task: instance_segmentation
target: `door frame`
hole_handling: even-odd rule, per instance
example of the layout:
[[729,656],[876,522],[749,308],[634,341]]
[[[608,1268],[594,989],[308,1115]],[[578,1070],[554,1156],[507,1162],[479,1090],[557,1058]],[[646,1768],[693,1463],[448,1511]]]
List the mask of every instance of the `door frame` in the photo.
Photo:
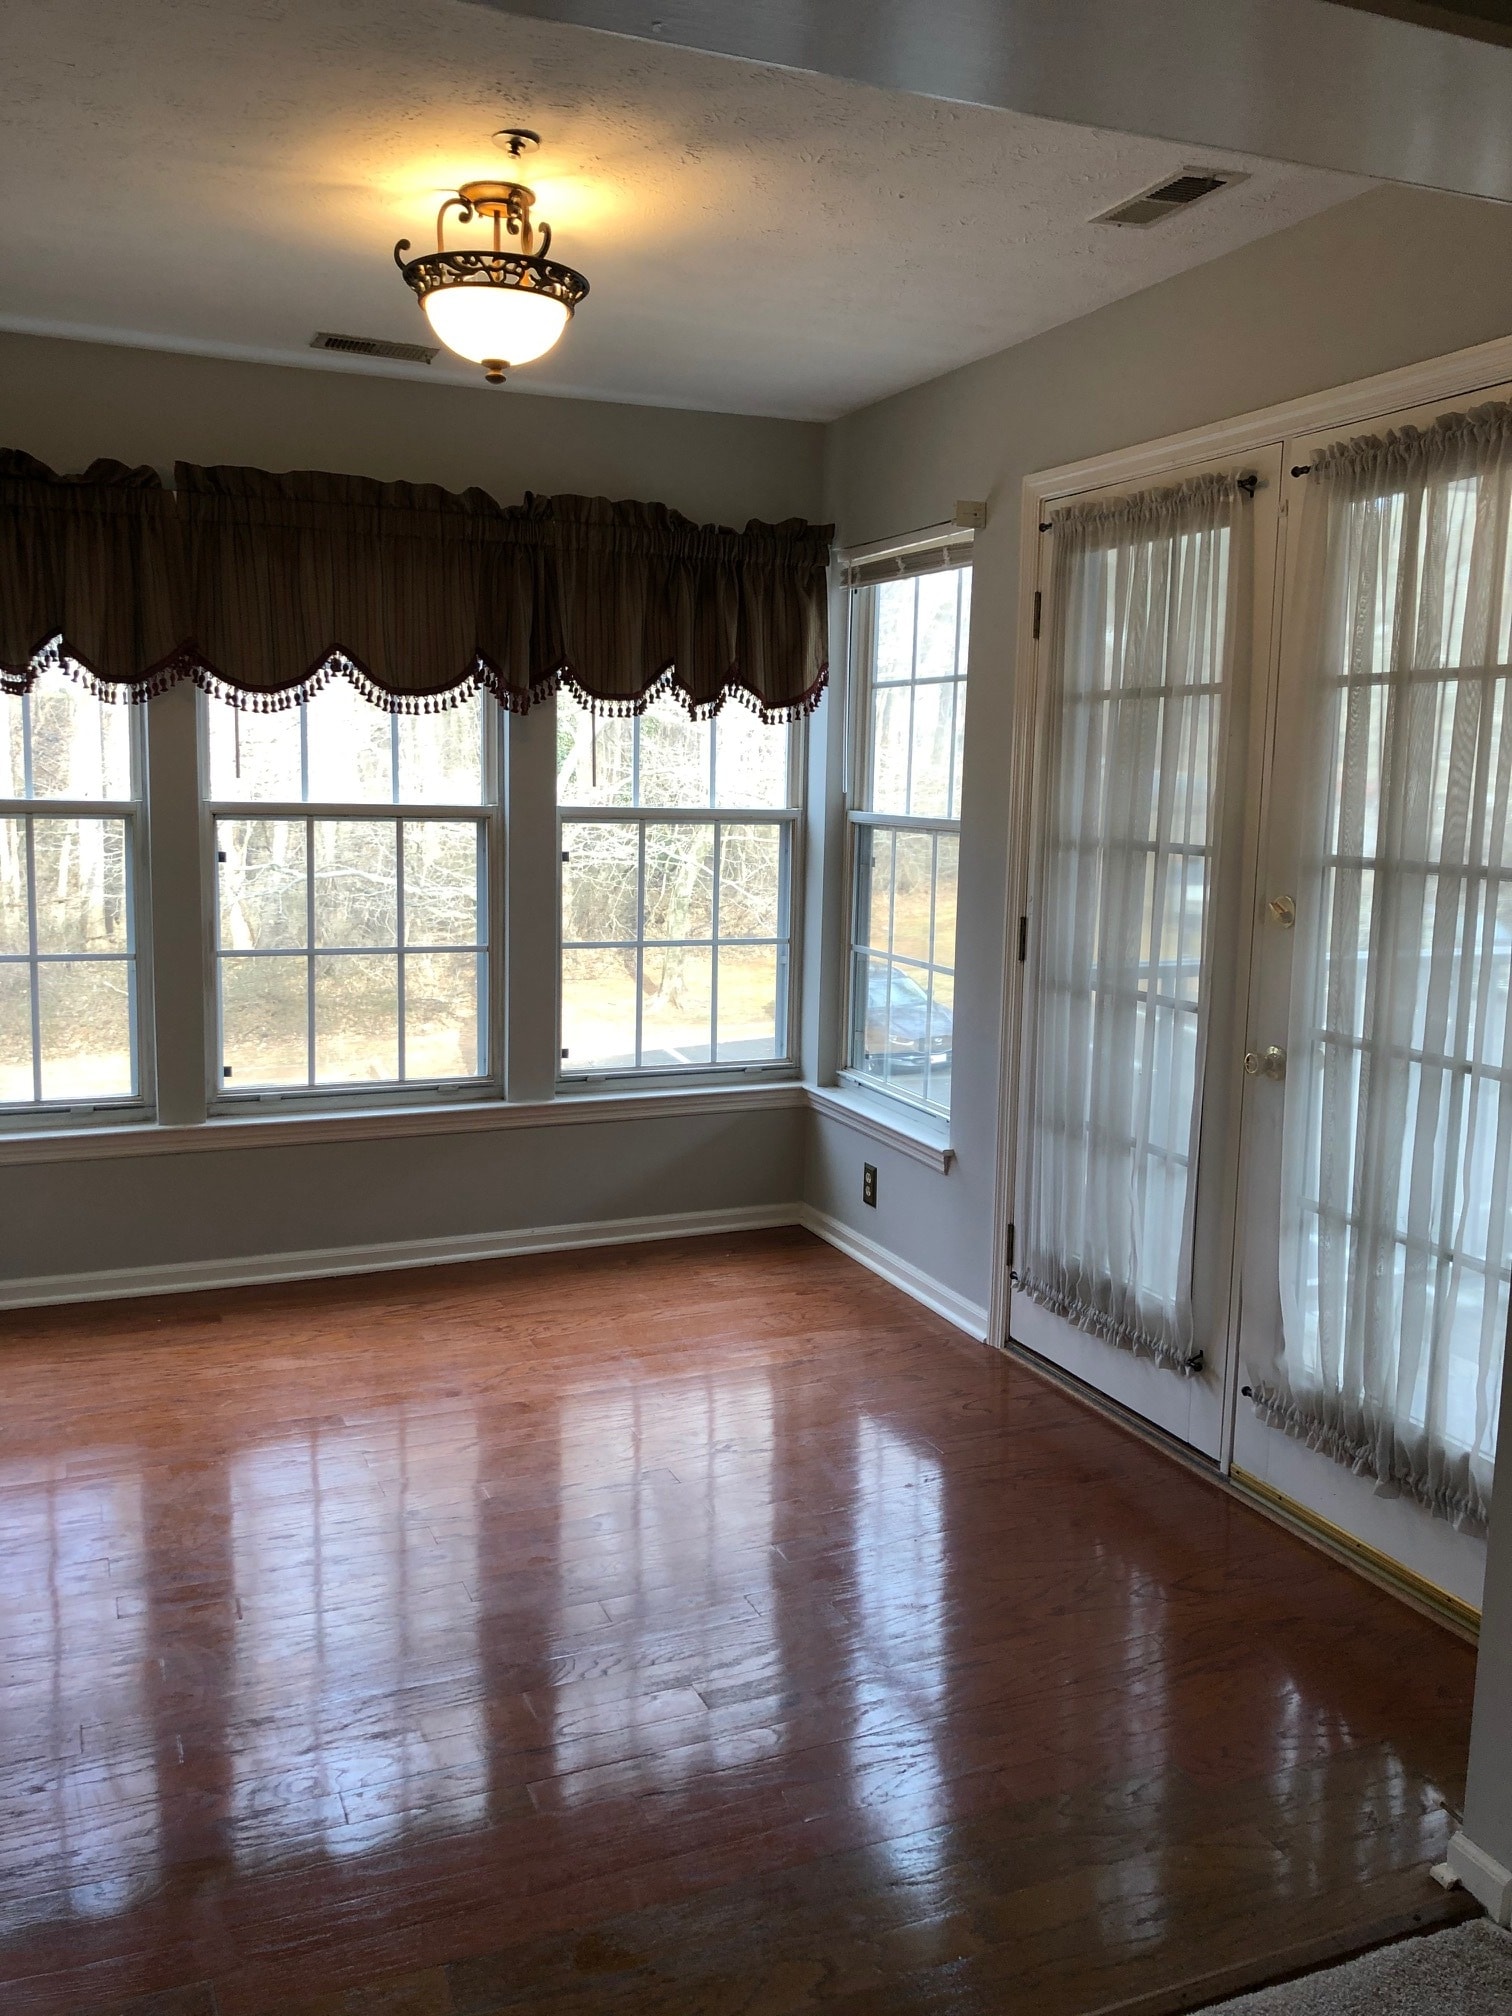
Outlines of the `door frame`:
[[[1465,397],[1512,380],[1512,337],[1506,337],[1149,442],[1030,474],[1023,481],[1020,504],[1019,582],[1005,869],[1006,898],[1000,995],[999,1088],[987,1339],[999,1349],[1008,1345],[1011,1314],[1009,1231],[1016,1214],[1019,1067],[1024,1028],[1024,970],[1018,959],[1019,918],[1029,915],[1035,790],[1035,730],[1043,671],[1036,625],[1036,595],[1041,592],[1042,525],[1047,508],[1088,490],[1158,481],[1194,463],[1252,454],[1318,430],[1363,425],[1406,408]],[[1217,1470],[1226,1477],[1231,1469],[1235,1396],[1226,1390],[1224,1430]],[[1227,1380],[1238,1381],[1238,1351],[1230,1349]],[[1233,1297],[1238,1295],[1238,1268],[1234,1269]]]

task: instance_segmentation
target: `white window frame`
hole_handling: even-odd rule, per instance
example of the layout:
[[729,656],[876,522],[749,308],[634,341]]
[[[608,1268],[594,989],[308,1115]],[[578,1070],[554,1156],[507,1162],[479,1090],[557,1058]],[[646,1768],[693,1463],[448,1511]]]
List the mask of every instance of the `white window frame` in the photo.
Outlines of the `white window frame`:
[[[841,1084],[927,1126],[949,1129],[950,1109],[884,1083],[861,1070],[853,1060],[856,1034],[855,978],[858,952],[859,863],[859,834],[865,829],[961,836],[960,804],[953,819],[875,812],[864,807],[871,770],[872,625],[863,592],[885,581],[974,566],[974,531],[950,524],[852,549],[843,556],[841,577],[846,597],[846,638],[848,677],[845,769],[845,890],[842,919],[843,971],[837,1078]],[[958,705],[966,699],[968,684],[964,664],[959,675]]]
[[[555,916],[556,960],[556,1089],[558,1097],[600,1091],[608,1085],[622,1090],[729,1084],[741,1080],[793,1079],[799,1075],[803,861],[804,790],[807,773],[806,721],[799,720],[788,727],[788,805],[777,808],[730,806],[707,807],[557,806]],[[667,1067],[628,1066],[590,1071],[563,1069],[563,1002],[562,867],[567,850],[566,829],[569,824],[629,824],[641,832],[652,824],[774,825],[783,829],[784,873],[779,893],[778,938],[787,942],[787,971],[783,1005],[784,1053],[772,1059],[701,1063]],[[716,847],[712,945],[718,945],[718,866]],[[643,900],[644,839],[638,850],[637,913]],[[711,1016],[717,1029],[717,958]],[[637,1050],[640,1046],[641,998],[637,987]],[[638,967],[647,941],[637,940]]]
[[[154,1118],[156,1100],[153,986],[147,803],[148,774],[143,705],[101,699],[100,706],[124,707],[128,714],[132,795],[129,800],[67,799],[60,797],[0,797],[0,818],[95,818],[121,821],[125,826],[127,954],[93,955],[103,963],[129,963],[132,975],[130,1040],[136,1092],[115,1098],[0,1103],[0,1133],[35,1132],[95,1125],[141,1124]],[[34,1049],[33,1060],[34,1086],[39,1065],[35,1044],[38,1031],[37,979],[39,964],[70,955],[37,955],[35,875],[28,873],[29,951],[27,956]]]
[[[375,802],[216,800],[211,797],[209,699],[197,695],[197,745],[202,861],[202,926],[206,968],[206,1111],[210,1117],[246,1116],[271,1111],[313,1113],[503,1099],[505,1076],[505,795],[507,715],[485,691],[478,697],[483,713],[483,801],[464,805]],[[224,1052],[221,1007],[217,821],[230,819],[299,821],[307,826],[307,859],[313,859],[313,823],[324,821],[391,822],[400,846],[404,823],[445,822],[483,824],[485,834],[486,890],[480,913],[487,930],[486,1072],[474,1078],[360,1082],[355,1084],[228,1089],[223,1078]],[[396,744],[399,716],[392,715],[391,732]],[[399,1052],[402,1061],[403,1034],[401,997]],[[402,942],[402,914],[397,927]]]

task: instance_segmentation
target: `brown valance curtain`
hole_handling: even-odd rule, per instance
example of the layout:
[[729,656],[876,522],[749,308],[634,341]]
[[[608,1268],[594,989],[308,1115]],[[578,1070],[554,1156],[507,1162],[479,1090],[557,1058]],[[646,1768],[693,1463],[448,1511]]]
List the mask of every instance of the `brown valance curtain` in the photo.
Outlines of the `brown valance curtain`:
[[138,699],[186,675],[236,705],[260,711],[295,704],[332,677],[346,675],[380,707],[426,712],[486,687],[515,712],[564,683],[605,711],[636,711],[666,687],[701,715],[738,693],[769,719],[790,719],[815,704],[827,677],[827,570],[831,529],[802,522],[702,528],[663,506],[567,496],[503,507],[488,495],[315,472],[290,474],[178,464],[173,494],[151,473],[98,463],[84,478],[64,478],[14,455],[25,495],[7,498],[0,585],[7,683],[24,684],[47,644],[102,691]]
[[177,651],[183,632],[174,499],[155,471],[100,459],[79,475],[61,476],[20,450],[0,450],[0,689],[24,691],[39,661],[55,661],[60,652],[98,690],[114,698],[144,694],[163,678],[179,676]]

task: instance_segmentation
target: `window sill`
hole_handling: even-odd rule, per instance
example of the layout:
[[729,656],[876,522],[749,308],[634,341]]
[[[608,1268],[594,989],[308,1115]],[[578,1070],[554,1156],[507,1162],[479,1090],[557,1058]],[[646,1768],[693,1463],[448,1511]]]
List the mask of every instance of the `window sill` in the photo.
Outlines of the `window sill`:
[[834,1086],[808,1087],[808,1100],[812,1109],[825,1116],[841,1120],[864,1135],[914,1158],[939,1173],[947,1173],[955,1158],[946,1123],[927,1114],[913,1112],[898,1101],[868,1092],[846,1082]]
[[806,1089],[794,1080],[762,1084],[570,1094],[540,1102],[480,1101],[476,1103],[357,1109],[339,1112],[258,1113],[235,1117],[219,1115],[190,1126],[135,1122],[111,1126],[0,1134],[0,1167],[309,1144],[479,1133],[644,1119],[805,1107]]

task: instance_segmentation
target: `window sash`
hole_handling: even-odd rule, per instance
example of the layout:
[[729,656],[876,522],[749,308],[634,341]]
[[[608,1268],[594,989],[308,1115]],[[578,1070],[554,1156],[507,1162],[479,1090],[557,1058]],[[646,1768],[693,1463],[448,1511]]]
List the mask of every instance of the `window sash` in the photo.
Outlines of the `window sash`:
[[[918,960],[869,943],[863,926],[861,854],[868,831],[960,838],[959,778],[951,776],[950,816],[874,810],[871,803],[875,766],[875,693],[952,688],[951,745],[953,750],[966,695],[970,613],[958,606],[954,672],[947,678],[880,680],[876,677],[876,589],[890,582],[950,571],[972,572],[972,544],[960,542],[943,551],[935,546],[900,552],[852,566],[846,573],[850,614],[849,657],[851,680],[847,758],[848,787],[846,820],[847,948],[844,976],[842,1064],[838,1075],[845,1081],[934,1116],[949,1118],[949,1104],[914,1093],[866,1071],[862,1065],[868,1005],[857,980],[864,960],[876,958],[928,974],[926,1014],[932,1018],[935,976],[954,981],[955,967]],[[936,848],[931,893],[931,951],[934,913],[938,900],[938,852]],[[911,796],[913,706],[909,712],[907,777]]]
[[[0,1101],[0,1131],[64,1124],[79,1115],[99,1112],[132,1119],[144,1118],[152,1109],[151,1050],[142,1037],[151,1024],[147,927],[142,899],[147,883],[144,849],[145,821],[138,818],[142,775],[139,725],[133,720],[131,742],[132,796],[128,798],[37,796],[0,798],[0,819],[24,822],[28,858],[27,951],[0,955],[0,966],[26,968],[32,1068],[32,1097]],[[45,1098],[42,1093],[40,970],[62,964],[116,965],[124,968],[127,980],[128,1024],[127,1038],[132,1087],[128,1093]],[[117,952],[40,951],[34,832],[38,823],[95,820],[121,826],[123,835],[125,949]],[[32,759],[29,735],[26,743],[25,776],[31,780]]]
[[[557,1085],[570,1088],[605,1079],[726,1078],[735,1075],[790,1075],[795,1067],[797,960],[794,955],[799,809],[563,806],[558,807],[557,970]],[[560,871],[570,852],[569,833],[572,826],[619,825],[636,830],[635,936],[604,939],[568,938],[565,927],[563,882]],[[562,1054],[565,1044],[567,954],[594,951],[634,952],[634,1064],[573,1064]],[[646,906],[646,833],[650,828],[693,824],[715,827],[711,865],[710,933],[704,937],[649,936],[644,929]],[[645,1061],[645,959],[648,952],[680,949],[710,953],[709,1058],[685,1063]],[[719,1058],[719,954],[722,948],[774,951],[776,968],[775,1054],[769,1058]],[[722,827],[772,827],[779,835],[776,933],[756,935],[723,934],[720,927]]]
[[[252,1100],[364,1095],[382,1097],[425,1090],[486,1088],[499,1077],[491,1004],[498,987],[494,976],[490,894],[495,875],[489,807],[328,806],[255,801],[208,806],[212,838],[211,926],[214,973],[211,1021],[215,1037],[216,1103],[230,1109]],[[265,823],[298,824],[304,828],[304,943],[296,946],[229,948],[221,940],[222,897],[219,834],[222,823]],[[227,1077],[225,967],[232,959],[304,963],[306,1079],[302,1084],[250,1083],[239,1089]],[[317,881],[316,826],[351,823],[384,824],[394,827],[395,920],[393,944],[318,943],[316,923]],[[318,1077],[318,987],[320,962],[364,957],[395,961],[395,1077],[379,1079],[339,1079]],[[437,823],[471,826],[478,837],[477,936],[469,941],[413,943],[406,938],[404,828]],[[409,961],[440,955],[472,957],[477,971],[476,1008],[480,1068],[471,1074],[407,1075],[408,1022],[406,983]]]
[[[201,695],[197,712],[203,860],[207,861],[203,925],[207,948],[206,1053],[207,1111],[212,1117],[270,1105],[310,1110],[350,1108],[353,1104],[414,1105],[441,1097],[474,1099],[502,1096],[504,1089],[504,942],[505,837],[502,782],[506,764],[505,716],[487,696],[480,696],[481,798],[452,803],[402,799],[218,798],[211,794],[211,702]],[[402,899],[397,888],[395,943],[387,946],[316,945],[312,910],[315,866],[312,826],[321,822],[395,825],[396,878],[402,878],[403,827],[431,823],[469,824],[482,832],[477,942],[440,946],[404,944]],[[242,951],[222,947],[218,830],[221,822],[286,821],[305,825],[306,940],[304,946]],[[305,960],[306,1079],[292,1084],[255,1085],[226,1080],[223,967],[227,958],[280,958]],[[319,1079],[312,1003],[317,962],[365,954],[397,961],[395,1059],[399,1077],[378,1079]],[[481,1069],[472,1075],[407,1076],[405,961],[439,953],[474,956],[478,967],[477,1028]],[[390,719],[391,793],[398,793],[402,779],[399,716]],[[300,776],[307,790],[311,771],[308,717],[300,708]]]

